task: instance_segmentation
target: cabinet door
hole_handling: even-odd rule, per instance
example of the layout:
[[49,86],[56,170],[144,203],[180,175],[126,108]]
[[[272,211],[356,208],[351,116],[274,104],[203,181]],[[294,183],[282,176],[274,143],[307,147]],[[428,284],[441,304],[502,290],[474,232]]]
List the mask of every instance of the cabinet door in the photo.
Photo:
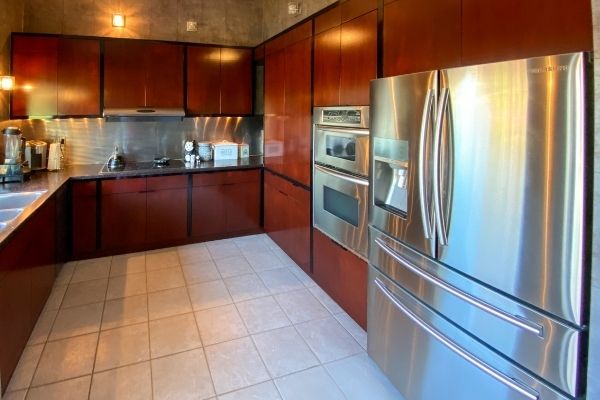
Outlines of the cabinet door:
[[265,143],[264,158],[265,166],[279,173],[283,173],[284,134],[285,106],[285,62],[286,64],[285,50],[280,50],[265,56],[265,91],[264,137]]
[[337,26],[316,35],[314,39],[314,77],[313,100],[315,106],[335,106],[340,104],[340,85],[341,41],[341,27]]
[[285,116],[284,135],[283,174],[305,185],[310,186],[311,164],[311,116],[312,112],[311,101],[311,38],[296,43],[286,48],[285,67]]
[[462,0],[462,53],[464,65],[513,59],[581,51],[589,51],[593,50],[592,33],[591,3],[587,0],[530,0],[524,1],[516,0],[494,1]]
[[11,98],[11,117],[20,118],[31,116],[53,116],[57,114],[57,53],[58,39],[51,37],[27,36],[14,36],[12,43],[12,71],[18,86],[13,92]]
[[274,185],[274,180],[278,179],[275,175],[265,170],[265,175],[263,188],[264,192],[263,215],[264,213],[264,231],[281,247],[283,247],[284,239],[283,234],[285,227],[285,205],[287,202],[287,196]]
[[187,46],[187,109],[189,114],[220,114],[220,48],[216,47],[198,46]]
[[176,175],[178,176],[152,177],[147,178],[147,210],[146,241],[152,245],[175,243],[182,241],[187,237],[188,215],[188,177],[184,175]]
[[74,259],[81,259],[93,255],[97,250],[97,200],[96,196],[97,190],[97,181],[90,181],[88,182],[73,182],[71,187],[72,193],[72,207],[71,211],[72,223],[72,251]]
[[252,49],[221,48],[221,76],[220,83],[221,105],[221,114],[231,114],[236,115],[252,113]]
[[340,85],[340,105],[368,105],[370,94],[370,80],[377,78],[377,11],[372,11],[368,13],[343,24],[341,28],[341,62]]
[[100,40],[84,39],[74,39],[60,38],[58,42],[58,80],[57,107],[58,115],[65,116],[91,116],[100,114]]
[[144,47],[144,61],[146,96],[146,106],[160,108],[183,108],[184,97],[183,92],[183,45],[167,43],[146,43]]
[[145,45],[143,41],[127,40],[104,40],[104,108],[112,108],[143,107],[146,103],[146,75],[144,71],[145,63]]
[[311,196],[309,191],[299,187],[295,187],[290,196],[292,200],[289,204],[288,211],[290,218],[290,223],[288,227],[289,235],[289,241],[290,245],[286,251],[290,256],[305,272],[310,273],[310,238],[311,224],[310,215],[311,207],[310,198]]
[[[460,66],[461,61],[461,0],[440,0],[435,2],[416,0],[398,0],[384,5],[383,42],[383,68],[384,76],[388,76]],[[488,7],[492,3],[503,3],[499,1],[483,1],[481,7]]]
[[227,231],[226,210],[227,212],[226,199],[226,195],[223,190],[223,185],[212,185],[208,186],[194,187],[192,194],[192,236],[198,238],[209,238],[224,235]]
[[227,227],[227,231],[231,233],[255,230],[260,229],[260,181],[249,182],[230,184],[223,187],[225,195],[227,196],[228,202],[226,221]]

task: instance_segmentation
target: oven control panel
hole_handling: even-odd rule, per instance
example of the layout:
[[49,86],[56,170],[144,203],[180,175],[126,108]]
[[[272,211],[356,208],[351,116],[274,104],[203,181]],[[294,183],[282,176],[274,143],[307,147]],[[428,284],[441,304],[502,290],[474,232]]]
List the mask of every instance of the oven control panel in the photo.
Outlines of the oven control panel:
[[362,114],[361,110],[331,109],[324,109],[322,116],[322,122],[327,123],[333,123],[354,124],[361,125],[361,120]]

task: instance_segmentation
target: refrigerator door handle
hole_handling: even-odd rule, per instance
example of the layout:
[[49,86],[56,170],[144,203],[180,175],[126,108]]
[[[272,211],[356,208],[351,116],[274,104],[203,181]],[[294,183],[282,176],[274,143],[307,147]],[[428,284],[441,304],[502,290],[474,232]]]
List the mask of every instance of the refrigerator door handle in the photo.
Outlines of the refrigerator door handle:
[[440,98],[437,111],[436,122],[434,132],[433,163],[433,197],[435,220],[440,244],[444,246],[448,245],[448,239],[445,220],[443,215],[441,183],[441,174],[440,167],[443,123],[446,116],[449,100],[449,88],[442,88],[440,92]]
[[422,222],[424,230],[424,235],[426,239],[430,239],[433,235],[433,227],[428,200],[429,194],[426,188],[425,164],[429,159],[428,154],[426,154],[427,149],[428,135],[430,126],[432,110],[435,98],[435,93],[434,89],[428,89],[425,99],[421,123],[419,143],[418,176],[420,207]]
[[438,330],[428,324],[420,318],[405,306],[394,295],[385,285],[381,280],[375,278],[374,283],[379,290],[405,315],[416,324],[456,354],[482,371],[511,389],[531,400],[539,400],[539,393],[532,388],[507,375],[491,366],[460,346]]
[[519,328],[535,334],[541,338],[544,338],[544,331],[542,326],[518,316],[512,315],[457,288],[451,285],[423,270],[414,266],[395,251],[380,238],[376,238],[374,241],[382,250],[393,258],[401,265],[405,268],[438,287],[450,293],[477,308]]

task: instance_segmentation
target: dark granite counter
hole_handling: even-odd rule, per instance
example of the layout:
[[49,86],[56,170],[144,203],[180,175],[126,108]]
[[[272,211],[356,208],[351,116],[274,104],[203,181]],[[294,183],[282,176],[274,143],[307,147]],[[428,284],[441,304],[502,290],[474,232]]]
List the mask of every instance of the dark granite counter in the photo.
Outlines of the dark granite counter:
[[0,249],[4,243],[43,203],[60,189],[70,180],[79,180],[125,178],[195,173],[262,168],[263,164],[263,156],[253,156],[245,159],[203,162],[193,167],[137,170],[105,173],[101,171],[103,165],[99,164],[87,165],[75,165],[69,166],[62,170],[54,172],[35,172],[30,179],[22,183],[10,183],[0,184],[0,194],[19,192],[43,192],[40,197],[26,207],[18,217],[8,223],[0,232]]

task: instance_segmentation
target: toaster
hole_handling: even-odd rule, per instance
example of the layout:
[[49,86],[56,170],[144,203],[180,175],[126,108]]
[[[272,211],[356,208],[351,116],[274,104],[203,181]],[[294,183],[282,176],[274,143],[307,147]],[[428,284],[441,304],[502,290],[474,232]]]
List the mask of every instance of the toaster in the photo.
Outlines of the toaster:
[[25,149],[25,159],[28,163],[29,167],[33,170],[42,170],[47,168],[47,152],[48,146],[46,142],[37,140],[30,140],[26,142]]

